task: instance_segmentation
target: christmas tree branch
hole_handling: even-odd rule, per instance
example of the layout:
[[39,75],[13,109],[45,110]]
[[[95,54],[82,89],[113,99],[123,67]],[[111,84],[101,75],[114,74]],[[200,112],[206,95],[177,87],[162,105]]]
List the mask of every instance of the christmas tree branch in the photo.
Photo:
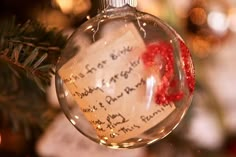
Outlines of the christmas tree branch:
[[43,61],[47,58],[48,54],[46,53],[42,54],[44,55],[39,56],[39,49],[37,48],[34,49],[28,57],[24,60],[20,62],[19,60],[20,52],[23,51],[23,46],[21,45],[17,48],[13,49],[13,50],[11,53],[8,48],[4,50],[2,54],[0,51],[0,60],[4,61],[7,65],[8,64],[11,69],[15,74],[17,76],[19,76],[18,72],[20,71],[25,72],[28,77],[29,75],[29,78],[33,78],[38,85],[42,90],[44,89],[42,83],[47,84],[49,84],[51,76],[50,75],[53,65],[51,64],[42,65]]
[[43,90],[46,86],[50,84],[51,75],[54,73],[53,68],[55,65],[60,54],[61,50],[64,46],[67,38],[63,36],[61,32],[56,31],[55,29],[49,30],[45,27],[37,22],[33,21],[26,21],[23,25],[19,24],[15,24],[15,17],[9,20],[0,21],[1,26],[0,31],[0,61],[5,62],[14,73],[19,76],[19,72],[24,73],[31,79],[35,81],[39,88]]

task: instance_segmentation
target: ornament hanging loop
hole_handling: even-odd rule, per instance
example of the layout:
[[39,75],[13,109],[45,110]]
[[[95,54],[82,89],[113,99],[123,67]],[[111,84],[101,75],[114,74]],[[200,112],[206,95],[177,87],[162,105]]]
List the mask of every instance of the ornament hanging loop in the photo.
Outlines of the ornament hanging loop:
[[122,7],[127,4],[131,6],[132,7],[136,7],[137,5],[137,0],[100,0],[100,9],[103,10],[109,6],[116,7]]

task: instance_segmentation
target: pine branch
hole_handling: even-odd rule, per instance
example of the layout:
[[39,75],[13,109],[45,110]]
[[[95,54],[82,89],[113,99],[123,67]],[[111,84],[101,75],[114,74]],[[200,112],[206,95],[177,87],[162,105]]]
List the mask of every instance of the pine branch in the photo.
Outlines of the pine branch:
[[63,36],[62,33],[55,30],[49,30],[39,23],[34,21],[26,21],[23,25],[19,24],[15,24],[15,17],[10,20],[0,21],[1,26],[0,29],[0,60],[4,62],[9,65],[9,66],[16,75],[21,76],[17,73],[21,72],[25,73],[30,79],[34,80],[40,89],[44,90],[46,86],[50,84],[51,75],[54,74],[53,68],[55,65],[60,54],[61,50],[64,46],[67,38]]
[[56,30],[49,30],[39,23],[34,21],[28,21],[21,25],[15,23],[15,18],[8,18],[11,20],[0,20],[0,95],[0,129],[11,130],[24,134],[28,141],[34,141],[42,130],[46,128],[60,110],[50,107],[47,101],[46,93],[42,92],[51,82],[51,77],[54,73],[53,70],[57,61],[66,42],[66,37]]

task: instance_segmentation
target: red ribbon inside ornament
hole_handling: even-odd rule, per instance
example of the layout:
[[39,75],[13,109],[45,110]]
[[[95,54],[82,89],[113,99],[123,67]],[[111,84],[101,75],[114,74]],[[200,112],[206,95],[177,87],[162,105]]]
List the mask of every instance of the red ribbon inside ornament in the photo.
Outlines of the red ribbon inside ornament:
[[[167,42],[156,42],[158,43],[153,43],[147,46],[147,50],[143,53],[142,58],[144,64],[147,68],[152,69],[152,71],[159,73],[161,77],[161,82],[157,87],[155,94],[155,101],[156,103],[161,105],[168,104],[171,102],[178,101],[182,99],[184,95],[184,92],[179,90],[178,87],[178,81],[176,77],[175,79],[174,72],[174,63],[173,48],[171,44]],[[184,43],[183,41],[179,40],[180,47],[181,53],[181,59],[182,67],[184,71],[186,78],[186,83],[187,83],[190,94],[193,92],[195,84],[194,71],[191,58],[190,53],[187,47]]]

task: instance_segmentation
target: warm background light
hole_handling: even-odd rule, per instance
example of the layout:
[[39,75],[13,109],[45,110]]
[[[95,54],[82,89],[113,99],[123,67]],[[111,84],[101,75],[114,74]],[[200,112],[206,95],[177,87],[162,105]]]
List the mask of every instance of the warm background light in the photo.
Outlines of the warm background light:
[[53,3],[61,9],[63,13],[68,14],[78,15],[86,13],[91,8],[91,4],[90,0],[54,0]]
[[64,13],[69,13],[73,10],[74,0],[55,0],[55,2],[61,9]]

